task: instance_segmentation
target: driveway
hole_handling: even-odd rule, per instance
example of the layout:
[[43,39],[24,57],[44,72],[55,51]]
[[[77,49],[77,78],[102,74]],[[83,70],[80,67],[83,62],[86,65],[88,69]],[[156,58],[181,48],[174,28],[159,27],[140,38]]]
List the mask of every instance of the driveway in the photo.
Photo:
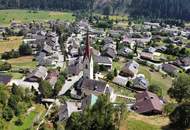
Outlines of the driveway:
[[78,80],[79,82],[79,79],[83,76],[83,72],[80,72],[79,75],[75,76],[69,78],[69,82],[67,79],[66,81],[58,95],[58,96],[63,95],[74,85]]

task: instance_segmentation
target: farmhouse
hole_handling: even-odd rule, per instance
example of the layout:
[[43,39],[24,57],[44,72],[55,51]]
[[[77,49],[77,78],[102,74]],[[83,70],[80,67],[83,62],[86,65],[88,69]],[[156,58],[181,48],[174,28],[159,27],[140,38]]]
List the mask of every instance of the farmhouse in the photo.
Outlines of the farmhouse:
[[113,69],[112,68],[112,59],[108,57],[104,56],[94,56],[94,62],[98,64],[99,65],[103,65],[104,66],[109,70]]
[[47,74],[47,68],[43,67],[44,66],[39,66],[39,67],[32,71],[32,73],[28,74],[25,79],[25,81],[32,82],[37,82],[41,80],[42,78],[44,80],[46,78]]
[[135,97],[136,97],[136,102],[132,107],[132,109],[136,112],[140,114],[150,115],[155,114],[161,114],[162,112],[163,104],[156,94],[152,93],[148,91],[145,91],[141,93],[137,93]]
[[143,76],[139,76],[135,78],[133,82],[133,87],[137,89],[144,90],[148,89],[148,82]]
[[169,74],[169,75],[176,76],[178,74],[179,70],[177,67],[171,64],[163,64],[162,66],[162,70]]
[[122,76],[130,77],[133,78],[138,72],[139,64],[135,61],[129,61],[129,62],[125,64],[125,66],[121,69],[120,74]]

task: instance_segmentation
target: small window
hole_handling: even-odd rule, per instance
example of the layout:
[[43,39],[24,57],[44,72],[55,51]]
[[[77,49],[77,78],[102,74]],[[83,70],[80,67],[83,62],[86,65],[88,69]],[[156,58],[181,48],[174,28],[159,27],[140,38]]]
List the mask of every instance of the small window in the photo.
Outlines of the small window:
[[88,65],[86,65],[85,68],[88,69]]

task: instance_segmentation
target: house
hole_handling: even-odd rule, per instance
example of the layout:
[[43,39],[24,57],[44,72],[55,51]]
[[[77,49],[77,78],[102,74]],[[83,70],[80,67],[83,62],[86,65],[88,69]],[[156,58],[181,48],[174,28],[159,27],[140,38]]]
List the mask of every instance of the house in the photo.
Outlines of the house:
[[151,53],[145,52],[141,52],[140,54],[140,58],[144,59],[145,60],[153,60],[154,59],[154,55]]
[[0,75],[0,84],[2,84],[6,85],[11,81],[12,77],[10,76],[4,75]]
[[78,57],[79,55],[79,48],[75,48],[73,46],[70,50],[69,48],[68,54],[72,57]]
[[141,76],[139,76],[135,78],[133,82],[133,88],[139,89],[140,90],[144,90],[148,89],[148,84],[149,84],[147,80],[146,81],[145,77]]
[[47,74],[47,68],[43,67],[44,66],[39,66],[39,67],[32,71],[32,73],[28,74],[25,79],[25,81],[32,82],[37,82],[41,80],[41,79],[44,80],[46,78]]
[[112,38],[110,37],[106,37],[103,41],[104,45],[107,44],[113,44],[114,42]]
[[110,48],[114,50],[116,50],[116,45],[114,44],[104,44],[103,48],[102,46],[102,51],[104,51]]
[[153,54],[156,50],[156,48],[152,47],[150,47],[143,50],[143,52],[145,52]]
[[133,110],[138,113],[141,114],[149,115],[156,114],[161,114],[162,112],[163,104],[157,95],[148,91],[143,91],[145,92],[137,93],[135,97],[136,99],[136,103],[132,106],[132,110]]
[[190,57],[183,57],[185,58],[180,58],[174,62],[174,66],[175,65],[182,68],[186,71],[190,69]]
[[105,66],[108,70],[111,70],[112,68],[112,59],[108,57],[104,56],[94,56],[94,62],[99,65]]
[[113,79],[113,83],[120,85],[125,87],[127,84],[129,80],[127,77],[124,77],[119,75]]
[[121,76],[130,77],[132,78],[133,77],[138,73],[139,64],[135,61],[129,61],[129,62],[125,64],[125,66],[121,69],[120,74]]
[[105,51],[104,50],[102,55],[105,56],[107,56],[113,59],[115,59],[117,55],[116,49],[115,51],[113,48],[109,48],[107,49]]
[[125,56],[127,56],[133,53],[133,50],[127,47],[125,47],[123,48],[118,51],[118,55]]
[[98,97],[92,94],[89,95],[82,99],[81,104],[81,109],[83,110],[88,107],[92,107],[96,102],[98,98]]
[[80,75],[78,74],[82,71],[83,65],[79,62],[75,62],[77,63],[71,64],[68,66],[68,76],[73,76]]
[[59,72],[57,70],[53,70],[49,72],[48,73],[48,74],[46,78],[46,79],[50,84],[50,85],[54,87],[57,81],[59,76]]
[[169,74],[169,75],[176,76],[178,74],[179,70],[177,67],[171,64],[163,64],[162,66],[162,70]]
[[156,23],[148,22],[144,22],[144,24],[147,29],[151,29],[151,28],[155,29],[160,28],[160,23]]
[[109,94],[111,96],[113,94],[113,90],[112,89],[108,89],[110,88],[109,86],[106,82],[102,81],[96,80],[91,79],[83,78],[79,85],[78,86],[78,90],[79,88],[84,95],[88,95],[93,94],[97,96],[104,94]]
[[46,44],[45,44],[42,50],[42,52],[46,53],[48,55],[52,54],[52,50],[51,46],[50,46]]
[[67,120],[71,115],[73,112],[81,112],[81,108],[80,110],[81,106],[81,104],[77,102],[67,102],[63,105],[61,105],[61,106],[58,113],[58,117],[59,121]]

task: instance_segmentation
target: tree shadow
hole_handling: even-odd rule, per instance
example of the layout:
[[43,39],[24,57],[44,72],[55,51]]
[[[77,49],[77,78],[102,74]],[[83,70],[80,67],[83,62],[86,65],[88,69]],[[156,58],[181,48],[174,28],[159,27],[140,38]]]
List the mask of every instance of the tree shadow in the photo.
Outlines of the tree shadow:
[[165,130],[186,130],[188,129],[182,128],[180,128],[175,126],[171,124],[164,126],[160,129]]

